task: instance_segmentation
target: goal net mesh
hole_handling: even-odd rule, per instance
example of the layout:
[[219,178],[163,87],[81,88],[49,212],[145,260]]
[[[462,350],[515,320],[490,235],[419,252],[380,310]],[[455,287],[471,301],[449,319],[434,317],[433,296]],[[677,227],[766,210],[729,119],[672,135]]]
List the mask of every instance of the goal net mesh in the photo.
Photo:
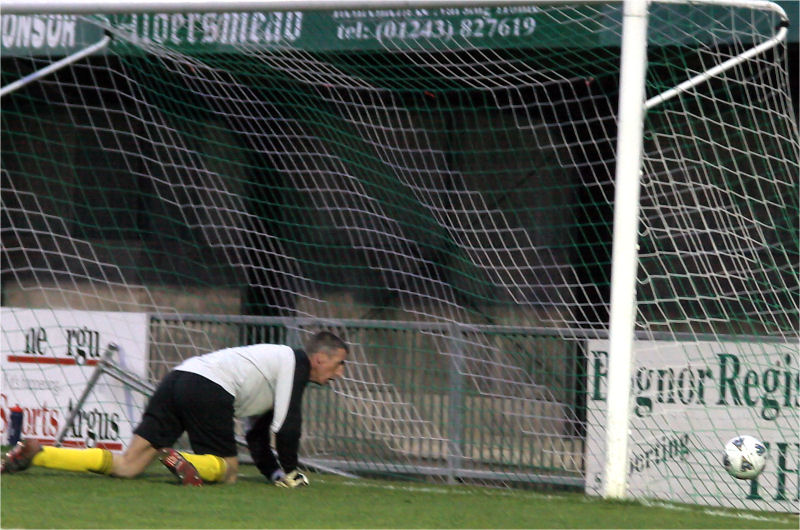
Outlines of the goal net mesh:
[[[490,484],[549,484],[598,490],[602,476],[615,159],[622,13],[619,4],[379,11],[107,15],[85,17],[3,16],[5,50],[35,45],[71,28],[80,48],[110,34],[108,48],[2,97],[2,199],[3,411],[23,399],[28,436],[54,441],[110,342],[114,364],[151,386],[183,358],[242,343],[279,342],[299,347],[313,330],[332,329],[352,344],[345,377],[328,388],[309,388],[304,407],[303,462],[357,475],[388,474]],[[772,510],[796,507],[798,450],[798,128],[790,94],[786,45],[780,44],[647,110],[644,135],[629,482],[632,496]],[[649,22],[647,97],[652,98],[773,37],[781,20],[775,10],[652,4]],[[123,447],[147,398],[114,378],[103,375],[88,397],[63,443]],[[771,461],[760,483],[735,481],[719,463],[725,441],[738,433],[754,434],[769,444]],[[2,86],[56,61],[65,51],[42,46],[29,53],[3,53]]]

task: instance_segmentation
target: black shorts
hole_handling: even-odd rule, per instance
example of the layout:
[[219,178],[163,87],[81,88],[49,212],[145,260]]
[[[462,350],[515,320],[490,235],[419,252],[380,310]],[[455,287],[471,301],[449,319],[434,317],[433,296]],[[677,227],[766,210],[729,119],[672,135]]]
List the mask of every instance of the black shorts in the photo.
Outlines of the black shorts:
[[210,454],[222,457],[230,457],[238,455],[234,432],[234,397],[219,385],[197,374],[181,371],[173,371],[162,380],[148,403],[140,424],[133,432],[150,442],[155,448],[171,447],[184,431],[188,434],[192,450],[197,454]]

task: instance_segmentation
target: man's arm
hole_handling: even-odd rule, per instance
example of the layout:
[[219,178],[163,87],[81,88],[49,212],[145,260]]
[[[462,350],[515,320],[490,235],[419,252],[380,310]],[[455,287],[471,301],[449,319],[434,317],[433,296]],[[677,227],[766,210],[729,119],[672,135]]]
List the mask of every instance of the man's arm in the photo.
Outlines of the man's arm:
[[274,482],[277,478],[275,474],[282,469],[281,468],[271,448],[270,441],[270,426],[272,422],[273,413],[270,411],[261,416],[251,425],[250,429],[246,434],[246,441],[255,465],[266,478]]
[[[290,405],[289,411],[282,427],[276,434],[275,440],[276,444],[276,449],[281,466],[287,473],[296,469],[298,462],[298,456],[299,444],[301,436],[301,409],[300,398],[297,403]],[[302,388],[299,393],[302,395]]]
[[[298,460],[298,453],[302,427],[302,398],[310,373],[310,361],[303,350],[294,350],[295,358],[295,364],[292,385],[292,389],[285,418],[282,424],[276,427],[276,449],[282,469],[289,475],[296,471]],[[303,481],[307,482],[303,476]]]
[[302,423],[302,396],[309,377],[310,365],[307,357],[302,350],[295,350],[295,360],[288,405],[284,419],[277,427],[275,442],[278,460],[272,451],[270,445],[270,430],[275,427],[274,411],[269,411],[260,417],[252,426],[246,436],[249,448],[254,461],[260,472],[271,481],[275,482],[279,478],[296,470],[298,459],[298,454]]
[[282,427],[276,434],[276,448],[282,469],[286,471],[285,476],[274,475],[273,480],[276,486],[291,488],[309,485],[308,479],[297,470],[299,441],[301,436],[301,400],[303,387],[302,384],[299,388],[299,394],[296,399],[294,395],[285,421]]
[[287,412],[285,419],[276,434],[276,449],[282,469],[287,473],[296,469],[298,461],[298,453],[302,427],[302,398],[308,378],[308,362],[300,359],[306,359],[304,352],[296,352],[298,356],[295,369],[292,391]]

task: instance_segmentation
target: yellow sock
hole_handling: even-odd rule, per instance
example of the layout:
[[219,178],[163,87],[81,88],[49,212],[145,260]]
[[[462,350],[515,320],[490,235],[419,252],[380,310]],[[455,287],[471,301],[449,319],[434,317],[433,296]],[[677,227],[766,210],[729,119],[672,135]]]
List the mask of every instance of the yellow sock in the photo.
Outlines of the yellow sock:
[[33,465],[55,469],[71,471],[85,471],[104,474],[110,474],[113,459],[112,454],[109,450],[96,448],[84,449],[77,449],[47,446],[43,446],[42,451],[36,454],[32,460]]
[[207,454],[200,455],[183,452],[179,453],[194,466],[202,479],[206,482],[216,482],[223,479],[227,469],[227,465],[224,459],[215,455]]

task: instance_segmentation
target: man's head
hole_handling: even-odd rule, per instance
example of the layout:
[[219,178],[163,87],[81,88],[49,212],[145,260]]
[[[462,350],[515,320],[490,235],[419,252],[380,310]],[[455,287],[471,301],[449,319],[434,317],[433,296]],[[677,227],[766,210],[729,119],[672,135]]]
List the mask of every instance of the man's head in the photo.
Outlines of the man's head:
[[331,332],[321,331],[312,336],[305,347],[310,363],[310,380],[321,385],[327,384],[330,380],[343,376],[344,366],[348,351],[347,344]]

